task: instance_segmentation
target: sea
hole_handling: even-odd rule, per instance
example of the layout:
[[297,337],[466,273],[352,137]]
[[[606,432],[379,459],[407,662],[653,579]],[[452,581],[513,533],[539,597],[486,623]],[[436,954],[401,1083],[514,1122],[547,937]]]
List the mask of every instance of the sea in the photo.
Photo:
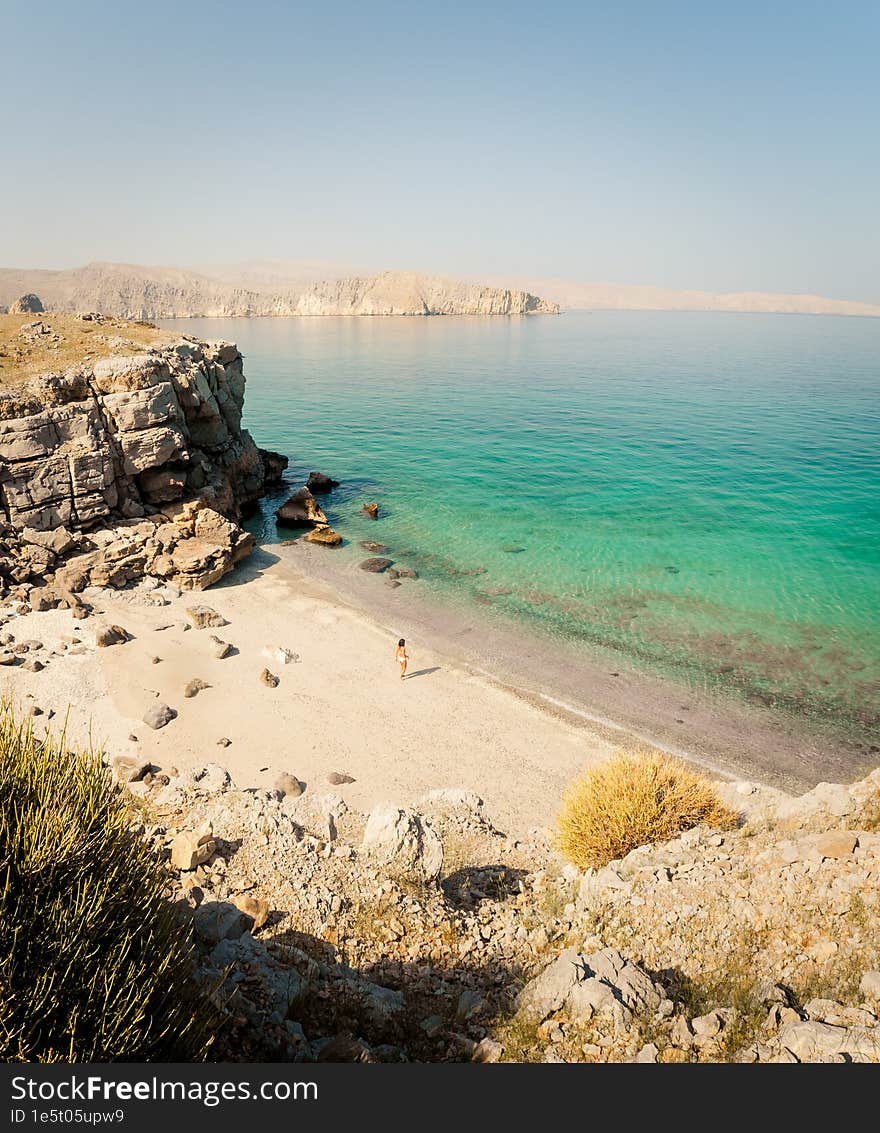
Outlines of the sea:
[[[182,320],[162,324],[199,337],[236,341],[244,354],[247,383],[244,423],[259,444],[291,457],[284,490],[271,496],[251,525],[264,543],[342,584],[374,585],[378,609],[397,601],[432,609],[443,624],[498,630],[497,641],[528,642],[535,687],[552,699],[542,658],[565,660],[565,672],[639,673],[698,696],[751,705],[826,736],[849,737],[866,766],[876,763],[880,713],[880,320],[829,316],[601,311],[550,316]],[[322,504],[346,543],[338,549],[277,545],[297,533],[275,528],[274,509],[314,469],[341,481]],[[392,589],[358,571],[366,542],[382,543],[395,566],[414,569],[419,577]],[[381,518],[375,523],[361,512],[366,501],[378,501]],[[580,699],[588,711],[603,713],[585,686]],[[577,699],[570,681],[561,702]]]

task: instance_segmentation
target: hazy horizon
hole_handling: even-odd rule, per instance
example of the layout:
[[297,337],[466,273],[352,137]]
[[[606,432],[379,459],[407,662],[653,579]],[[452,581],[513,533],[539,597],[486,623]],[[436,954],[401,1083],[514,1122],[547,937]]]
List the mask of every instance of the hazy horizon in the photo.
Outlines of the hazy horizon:
[[473,278],[548,279],[721,292],[764,291],[878,302],[880,163],[875,122],[880,83],[874,57],[880,9],[871,3],[742,3],[733,8],[690,3],[449,5],[441,11],[382,1],[368,8],[341,3],[324,12],[302,4],[167,3],[106,5],[87,0],[77,6],[42,4],[39,33],[27,8],[4,12],[9,52],[0,82],[6,114],[4,152],[15,175],[0,179],[0,262],[8,267],[62,269],[97,261],[194,268],[241,263],[311,261]]

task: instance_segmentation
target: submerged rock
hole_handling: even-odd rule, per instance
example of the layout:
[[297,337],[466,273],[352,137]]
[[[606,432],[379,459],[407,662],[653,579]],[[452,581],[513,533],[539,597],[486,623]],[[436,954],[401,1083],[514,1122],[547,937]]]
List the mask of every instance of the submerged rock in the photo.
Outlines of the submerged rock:
[[379,516],[379,505],[375,502],[366,503],[362,508],[362,512],[368,516],[371,520],[378,520]]
[[314,494],[325,494],[340,486],[340,482],[318,471],[312,471],[309,475],[307,483],[308,489]]
[[393,560],[382,557],[372,557],[362,561],[359,565],[361,570],[372,573],[382,573],[392,566]]

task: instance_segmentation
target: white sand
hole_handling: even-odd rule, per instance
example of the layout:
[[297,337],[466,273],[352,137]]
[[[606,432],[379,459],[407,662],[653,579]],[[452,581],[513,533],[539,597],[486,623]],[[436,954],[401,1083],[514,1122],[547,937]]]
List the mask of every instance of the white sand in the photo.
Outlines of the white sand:
[[[389,633],[280,560],[258,573],[241,573],[205,593],[189,593],[163,607],[147,606],[140,591],[88,595],[97,613],[76,623],[67,610],[28,615],[6,623],[17,639],[35,638],[45,642],[44,659],[63,634],[77,634],[88,648],[82,656],[51,656],[46,670],[35,674],[8,668],[0,670],[0,680],[16,701],[55,711],[52,728],[67,714],[70,742],[104,749],[111,754],[139,754],[162,768],[187,768],[217,761],[227,768],[238,786],[272,786],[278,773],[286,770],[305,782],[310,792],[338,791],[353,806],[365,811],[378,801],[412,803],[430,789],[459,786],[481,794],[494,821],[516,834],[551,823],[565,785],[584,767],[608,755],[614,744],[587,725],[577,726],[534,707],[524,699],[432,651],[427,642],[409,640],[410,677],[401,683],[394,657],[396,642]],[[209,604],[229,621],[220,629],[183,631],[187,606]],[[159,698],[179,713],[167,727],[155,732],[142,722],[143,713]],[[95,630],[115,622],[135,636],[129,643],[96,650]],[[285,666],[260,655],[264,646],[283,646],[299,654],[300,661]],[[211,633],[233,644],[238,652],[223,660],[215,659]],[[183,698],[184,686],[197,677],[211,685],[192,699]],[[328,773],[347,772],[356,782],[342,787],[329,787]],[[278,688],[267,688],[258,678],[266,666],[281,679]],[[217,746],[221,736],[232,740],[230,747]]]

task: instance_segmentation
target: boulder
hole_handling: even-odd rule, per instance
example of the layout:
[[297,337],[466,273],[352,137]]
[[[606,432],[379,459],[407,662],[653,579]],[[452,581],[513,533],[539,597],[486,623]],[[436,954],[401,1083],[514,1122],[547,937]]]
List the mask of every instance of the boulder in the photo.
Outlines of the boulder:
[[380,555],[385,553],[388,548],[384,544],[372,541],[361,541],[360,544],[361,548],[375,555]]
[[355,778],[346,773],[341,773],[333,771],[327,775],[327,782],[332,785],[336,786],[348,784],[355,782]]
[[126,630],[117,625],[111,625],[98,630],[96,634],[96,646],[104,648],[129,641],[129,635]]
[[328,525],[327,518],[309,489],[303,486],[291,495],[286,502],[279,507],[276,512],[276,521],[281,526],[295,527],[304,526]]
[[866,1027],[862,1026],[844,1027],[811,1021],[800,1021],[786,1024],[779,1032],[777,1037],[779,1045],[789,1051],[801,1062],[815,1062],[843,1055],[848,1060],[880,1061],[880,1026]]
[[298,797],[303,794],[304,786],[296,777],[288,773],[282,773],[275,779],[274,789],[282,793],[282,795],[292,797]]
[[185,612],[188,619],[193,626],[200,629],[218,627],[224,626],[228,624],[225,618],[213,609],[207,606],[202,605],[188,608]]
[[185,831],[177,834],[172,842],[170,859],[171,867],[181,871],[191,871],[207,861],[212,856],[216,847],[211,832],[191,832]]
[[184,698],[194,698],[201,691],[211,687],[209,684],[200,678],[194,678],[185,685],[184,694]]
[[153,729],[158,730],[164,727],[176,717],[177,713],[165,703],[156,703],[148,708],[143,717],[143,722]]
[[194,915],[194,925],[197,935],[207,943],[216,944],[222,941],[239,939],[245,931],[244,917],[240,909],[230,902],[220,901],[211,901],[200,906]]
[[151,769],[150,761],[130,756],[117,756],[112,758],[110,764],[113,774],[120,782],[131,783],[140,781]]
[[440,838],[424,818],[412,811],[386,804],[373,808],[369,816],[363,836],[362,847],[396,875],[412,877],[428,882],[436,881],[441,871],[443,860],[443,848]]
[[318,471],[312,471],[309,475],[307,483],[307,487],[314,495],[321,494],[325,494],[340,486],[340,482]]
[[264,668],[260,674],[259,681],[270,688],[277,688],[280,682],[279,677],[266,668]]
[[233,898],[234,905],[247,917],[252,921],[251,929],[256,932],[267,922],[270,911],[269,902],[262,898],[255,898],[245,895],[240,895]]
[[27,293],[14,300],[8,309],[8,313],[12,315],[21,314],[33,314],[44,313],[45,309],[43,304],[37,295],[33,293]]
[[371,557],[358,564],[361,570],[372,573],[382,573],[392,566],[393,560],[382,557]]
[[590,1018],[595,1014],[609,1015],[622,1025],[628,1024],[634,1014],[654,1014],[664,999],[664,993],[641,968],[626,959],[618,950],[608,948],[586,955],[573,948],[569,948],[525,986],[519,997],[518,1006],[524,1013],[540,1021],[559,1010],[565,1009],[575,1018]]
[[224,659],[230,655],[233,651],[233,645],[220,639],[215,635],[210,635],[210,640],[215,644],[214,655],[216,659]]
[[334,547],[342,545],[343,540],[342,536],[329,526],[319,526],[311,530],[305,537],[305,541],[323,546]]
[[59,556],[65,555],[75,544],[75,540],[69,531],[62,525],[51,530],[41,530],[25,527],[20,534],[22,542],[32,545],[41,547]]

